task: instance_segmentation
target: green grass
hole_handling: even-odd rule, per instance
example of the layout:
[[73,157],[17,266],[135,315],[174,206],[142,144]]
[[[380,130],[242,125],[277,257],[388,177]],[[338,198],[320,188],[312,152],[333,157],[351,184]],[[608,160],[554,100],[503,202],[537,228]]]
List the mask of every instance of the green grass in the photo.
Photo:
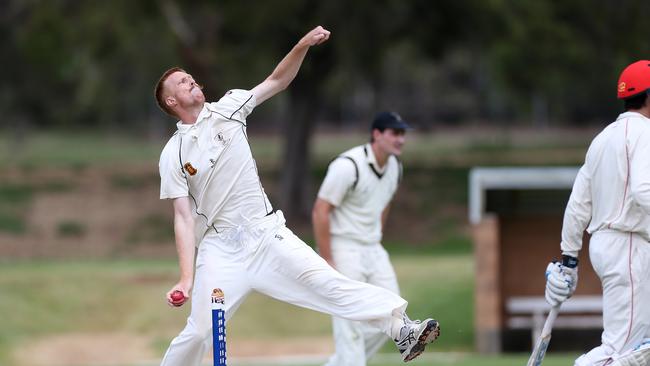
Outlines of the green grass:
[[86,231],[86,227],[82,224],[78,222],[74,221],[62,221],[57,226],[57,232],[60,237],[64,237],[68,238],[73,237],[81,237],[85,235]]
[[[427,354],[422,356],[422,360],[413,361],[413,365],[422,364],[420,365],[443,366],[521,366],[527,363],[529,356],[528,354],[524,354],[492,356],[483,356],[472,354],[445,354],[437,355],[434,353],[430,355]],[[544,366],[563,366],[572,365],[577,355],[572,354],[568,355],[549,355],[544,358]],[[369,363],[373,366],[383,366],[396,365],[400,364],[396,360],[385,363]]]
[[[59,262],[1,262],[0,293],[11,295],[0,296],[0,314],[12,314],[3,318],[3,325],[0,329],[0,364],[6,363],[13,348],[31,339],[70,332],[131,332],[149,337],[157,355],[162,355],[170,340],[182,329],[189,308],[170,309],[163,301],[164,292],[176,281],[176,261],[63,261]],[[438,346],[438,350],[472,350],[472,271],[471,258],[467,255],[428,257],[398,256],[393,259],[401,283],[403,295],[410,301],[409,311],[412,317],[423,317],[431,314],[443,322],[446,332]],[[288,305],[258,294],[254,294],[249,297],[229,324],[229,339],[232,343],[252,336],[261,339],[294,338],[315,336],[328,337],[331,333],[329,316]]]
[[26,230],[25,216],[26,208],[31,201],[35,190],[31,185],[6,183],[4,182],[0,184],[0,232],[15,234],[23,234]]
[[[434,351],[432,352],[426,352],[417,359],[408,364],[414,366],[418,365],[441,366],[521,366],[527,363],[529,355],[525,354],[517,354],[493,356],[481,356],[470,353],[438,353]],[[544,366],[563,366],[572,365],[577,355],[573,354],[548,354],[544,360]],[[389,366],[404,365],[396,354],[380,354],[368,363],[369,366]],[[239,362],[230,362],[234,366],[265,366],[286,365],[286,363],[278,362],[257,363]],[[318,363],[290,364],[293,366],[311,366],[322,365],[322,362]]]
[[17,214],[13,213],[8,213],[0,212],[0,232],[15,234],[23,234],[26,230],[26,224],[24,218]]
[[[574,164],[582,161],[589,142],[595,135],[594,130],[526,130],[516,131],[495,129],[491,130],[458,130],[429,132],[415,131],[408,134],[403,157],[406,164],[413,166],[461,166],[505,164],[552,164]],[[168,136],[155,140],[148,140],[136,137],[114,134],[54,132],[41,132],[28,135],[18,144],[12,135],[6,131],[0,132],[0,166],[16,166],[26,171],[43,166],[66,167],[82,172],[89,165],[108,164],[156,163]],[[364,132],[350,132],[343,133],[315,133],[311,142],[313,166],[323,166],[334,157],[353,146],[367,142],[369,136]],[[249,131],[253,150],[261,170],[277,169],[282,160],[283,144],[282,133],[261,135],[252,123]]]
[[27,231],[26,216],[29,210],[29,206],[33,200],[34,196],[40,192],[57,193],[66,192],[74,189],[72,184],[55,180],[50,181],[44,181],[37,184],[29,183],[18,183],[4,182],[0,183],[0,232],[15,234],[23,234]]
[[31,185],[21,184],[13,184],[3,183],[0,187],[0,202],[2,202],[2,205],[23,205],[31,199],[35,189]]
[[[32,340],[51,335],[75,332],[128,332],[148,336],[154,353],[161,357],[169,342],[183,327],[188,308],[171,309],[162,301],[163,294],[176,278],[176,261],[63,261],[59,262],[1,262],[0,293],[11,296],[0,296],[0,313],[12,315],[3,318],[3,325],[0,329],[0,364],[11,364],[12,349]],[[410,302],[409,312],[412,317],[436,316],[442,323],[443,335],[430,350],[412,365],[454,366],[517,366],[525,364],[528,355],[521,354],[486,357],[473,354],[473,269],[471,255],[456,254],[435,256],[394,256],[393,260],[400,281],[402,293]],[[254,293],[249,297],[229,324],[229,344],[253,337],[262,340],[266,339],[314,337],[329,337],[331,333],[329,316],[288,305]],[[369,366],[400,365],[392,345],[388,344]],[[577,355],[560,355],[550,354],[545,362],[545,366],[569,365]],[[231,362],[233,366],[278,365],[283,363],[252,364],[243,362]],[[313,366],[319,363],[307,363],[301,366]]]
[[[477,357],[471,353],[473,342],[473,272],[470,240],[463,231],[468,168],[477,165],[574,165],[582,161],[588,142],[595,135],[590,131],[478,131],[440,131],[433,133],[410,132],[404,152],[405,177],[400,194],[404,203],[393,208],[394,216],[403,211],[415,214],[429,231],[421,235],[421,242],[405,243],[411,239],[393,235],[386,238],[386,244],[393,257],[403,295],[410,302],[409,313],[413,318],[433,315],[441,321],[444,333],[434,349],[450,353],[428,356],[418,364],[439,365],[523,365],[528,355],[517,355],[493,358]],[[31,340],[58,334],[81,332],[130,332],[148,337],[155,354],[161,356],[170,341],[183,326],[188,308],[169,309],[164,302],[163,295],[176,279],[176,261],[112,261],[12,262],[0,260],[0,314],[5,314],[0,332],[0,364],[9,364],[11,351]],[[68,169],[81,174],[90,166],[155,166],[166,139],[150,141],[125,136],[46,133],[30,135],[21,143],[13,147],[12,137],[0,131],[0,166],[18,171],[28,177],[40,168]],[[251,337],[266,339],[316,336],[327,337],[331,334],[330,317],[282,303],[255,294],[250,296],[229,324],[229,341],[234,342]],[[39,192],[67,192],[77,188],[75,180],[41,182],[36,178],[27,183],[5,180],[0,186],[0,231],[19,234],[25,231],[25,209]],[[312,171],[317,183],[325,172],[327,162],[348,148],[368,141],[365,133],[328,134],[319,133],[312,139]],[[251,125],[251,144],[259,166],[264,174],[276,174],[282,159],[283,141],[280,135],[257,135]],[[171,235],[168,222],[157,216],[148,216],[135,223],[124,247]],[[117,191],[139,189],[158,179],[156,175],[135,177],[120,171],[109,178],[109,186]],[[84,228],[73,222],[62,222],[58,232],[63,236],[83,235]],[[551,355],[544,365],[568,365],[576,355],[558,356]],[[370,364],[375,366],[394,365],[400,363],[391,359]],[[409,221],[403,220],[396,223],[402,227]],[[393,353],[389,344],[385,350]]]
[[152,214],[140,218],[133,223],[127,236],[125,246],[136,245],[142,242],[153,243],[159,242],[162,245],[166,245],[168,239],[174,237],[173,221],[168,218],[167,216],[159,214]]
[[47,133],[37,133],[28,135],[21,143],[14,146],[13,137],[6,133],[0,135],[1,146],[6,147],[0,150],[0,163],[4,166],[18,166],[26,170],[44,166],[67,167],[82,172],[89,164],[134,163],[156,161],[166,141],[148,141],[128,136],[100,134],[49,132]]

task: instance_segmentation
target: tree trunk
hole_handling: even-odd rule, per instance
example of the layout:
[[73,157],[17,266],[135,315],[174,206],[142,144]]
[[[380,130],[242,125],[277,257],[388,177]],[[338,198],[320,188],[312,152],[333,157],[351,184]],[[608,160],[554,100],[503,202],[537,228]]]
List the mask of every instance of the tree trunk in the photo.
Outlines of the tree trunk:
[[318,100],[316,91],[301,87],[304,83],[299,83],[290,88],[291,102],[291,111],[285,123],[284,132],[286,138],[284,147],[283,160],[281,175],[280,206],[288,219],[299,220],[308,220],[313,198],[310,159],[311,145],[310,143],[316,116],[316,105],[314,101]]

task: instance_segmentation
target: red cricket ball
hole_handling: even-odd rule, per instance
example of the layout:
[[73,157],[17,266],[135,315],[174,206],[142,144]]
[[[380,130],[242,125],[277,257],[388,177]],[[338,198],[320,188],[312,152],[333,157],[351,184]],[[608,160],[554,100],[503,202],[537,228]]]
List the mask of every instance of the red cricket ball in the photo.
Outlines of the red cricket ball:
[[182,292],[178,290],[175,290],[171,295],[172,304],[177,305],[182,305],[185,301],[186,298]]

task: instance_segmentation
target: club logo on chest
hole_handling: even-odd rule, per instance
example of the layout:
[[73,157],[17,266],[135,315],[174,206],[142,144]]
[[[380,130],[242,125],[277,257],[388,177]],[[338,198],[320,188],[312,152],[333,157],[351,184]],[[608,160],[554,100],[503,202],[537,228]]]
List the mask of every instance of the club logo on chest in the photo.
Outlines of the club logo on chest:
[[188,174],[190,174],[190,176],[194,176],[198,171],[197,169],[193,167],[191,163],[187,162],[188,163],[185,163],[183,167],[184,167],[185,171],[187,171]]

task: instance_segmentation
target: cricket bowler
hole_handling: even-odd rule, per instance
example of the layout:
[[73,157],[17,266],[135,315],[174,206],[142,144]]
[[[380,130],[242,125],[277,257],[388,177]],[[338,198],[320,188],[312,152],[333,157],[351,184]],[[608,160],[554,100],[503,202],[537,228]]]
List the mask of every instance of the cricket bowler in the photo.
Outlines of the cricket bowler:
[[295,77],[310,47],[326,42],[331,33],[320,25],[306,34],[279,63],[269,77],[250,90],[232,89],[216,102],[207,103],[201,87],[188,72],[179,68],[172,68],[163,74],[155,88],[156,101],[163,111],[178,120],[177,130],[162,151],[159,164],[161,180],[160,199],[171,199],[174,213],[174,231],[181,277],[166,295],[169,304],[179,306],[184,303],[174,302],[170,295],[180,290],[186,298],[191,298],[191,310],[185,327],[171,343],[161,363],[166,366],[197,366],[210,346],[212,325],[210,297],[215,288],[222,292],[226,323],[252,291],[257,291],[279,300],[346,319],[366,322],[394,339],[404,361],[410,361],[422,353],[426,345],[439,337],[439,326],[437,320],[410,321],[405,313],[407,301],[390,291],[349,279],[338,272],[286,227],[282,212],[274,210],[262,187],[247,137],[247,118],[255,107],[286,88]]

